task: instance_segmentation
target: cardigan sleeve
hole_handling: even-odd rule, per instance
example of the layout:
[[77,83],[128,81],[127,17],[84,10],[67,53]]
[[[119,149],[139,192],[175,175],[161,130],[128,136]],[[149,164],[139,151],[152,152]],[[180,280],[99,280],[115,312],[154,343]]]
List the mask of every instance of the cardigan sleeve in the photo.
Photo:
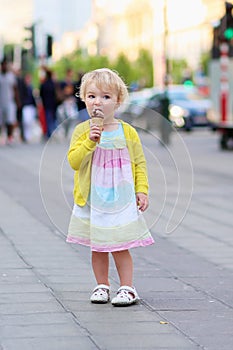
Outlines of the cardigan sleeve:
[[135,191],[136,193],[141,192],[147,194],[148,194],[149,185],[148,182],[148,178],[146,161],[143,150],[141,142],[139,137],[137,133],[137,140],[134,144],[134,152],[135,172]]
[[135,191],[136,193],[141,192],[147,194],[149,189],[148,177],[146,160],[144,154],[142,145],[138,134],[136,130],[131,126],[127,125],[126,127],[127,133],[127,142],[130,153],[135,185]]
[[82,163],[85,157],[86,157],[94,151],[96,147],[96,143],[93,141],[89,139],[89,124],[85,123],[82,123],[77,126],[74,131],[71,139],[70,146],[68,152],[68,160],[71,167],[75,170],[79,170]]

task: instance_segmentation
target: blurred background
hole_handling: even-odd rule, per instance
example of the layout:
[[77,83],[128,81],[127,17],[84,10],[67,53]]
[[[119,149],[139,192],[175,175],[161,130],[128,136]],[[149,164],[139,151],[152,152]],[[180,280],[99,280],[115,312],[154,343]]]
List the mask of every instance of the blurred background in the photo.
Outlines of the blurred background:
[[[39,89],[48,69],[53,71],[53,79],[60,82],[65,80],[69,71],[73,81],[78,82],[82,74],[89,70],[104,66],[117,70],[127,83],[130,93],[130,108],[125,107],[124,112],[129,121],[140,117],[146,108],[161,113],[177,127],[190,131],[195,126],[209,125],[213,130],[222,129],[225,139],[221,139],[221,148],[228,148],[232,138],[233,119],[232,114],[233,67],[232,63],[233,49],[233,36],[232,3],[218,0],[126,0],[121,2],[117,0],[23,0],[19,3],[15,0],[10,0],[6,3],[1,0],[0,29],[0,58],[8,61],[15,72],[20,71],[22,75],[29,73],[32,78],[33,89]],[[148,120],[145,123],[144,128],[154,128]],[[169,101],[164,100],[164,93]]]
[[[232,314],[233,224],[232,206],[233,190],[233,28],[232,1],[211,0],[0,0],[0,156],[1,170],[0,193],[0,350],[135,349],[194,349],[233,350]],[[77,95],[83,73],[101,67],[116,69],[129,87],[129,98],[119,110],[119,117],[136,127],[141,139],[147,162],[150,187],[150,205],[145,217],[157,243],[149,249],[133,251],[137,266],[135,270],[135,281],[143,302],[135,309],[119,314],[117,310],[111,311],[108,307],[92,309],[86,299],[93,285],[93,276],[89,275],[89,256],[84,247],[68,247],[65,241],[73,205],[73,172],[67,158],[71,134],[76,124],[89,118],[84,103]],[[114,292],[117,283],[117,276],[111,267],[110,276]]]
[[212,46],[213,34],[213,26],[225,14],[225,2],[221,0],[129,0],[122,2],[115,0],[89,0],[85,1],[69,0],[61,0],[57,1],[49,0],[22,0],[19,7],[17,0],[10,0],[6,3],[1,0],[1,9],[0,33],[1,41],[1,54],[6,53],[9,59],[13,59],[14,65],[26,67],[25,57],[26,51],[30,51],[37,64],[45,63],[53,64],[57,73],[61,78],[64,73],[67,65],[76,68],[89,69],[97,65],[110,64],[117,67],[126,78],[129,83],[138,83],[142,87],[162,84],[165,68],[165,57],[168,62],[170,73],[174,82],[179,83],[182,79],[192,76],[198,77],[202,74],[207,72],[207,64]]

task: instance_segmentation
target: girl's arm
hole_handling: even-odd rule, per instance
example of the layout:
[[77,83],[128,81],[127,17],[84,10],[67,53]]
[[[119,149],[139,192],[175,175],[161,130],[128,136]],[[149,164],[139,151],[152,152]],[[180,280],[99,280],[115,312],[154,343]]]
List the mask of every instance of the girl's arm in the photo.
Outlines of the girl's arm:
[[89,127],[84,127],[83,124],[79,124],[75,129],[72,136],[70,146],[68,153],[68,160],[70,165],[75,171],[79,170],[82,163],[84,159],[94,151],[96,147],[96,142],[90,140],[89,135],[90,128]]
[[141,212],[143,212],[147,209],[149,205],[148,190],[149,186],[148,181],[148,177],[147,170],[146,161],[141,143],[141,142],[138,135],[137,134],[138,138],[137,143],[135,146],[135,184],[136,200],[138,208]]
[[136,198],[138,209],[143,212],[148,208],[149,204],[148,195],[141,192],[137,192],[139,193],[136,193]]
[[141,193],[148,194],[149,185],[148,182],[148,177],[146,161],[143,150],[141,142],[136,130],[134,132],[134,140],[133,147],[134,155],[135,175],[135,192],[137,193]]

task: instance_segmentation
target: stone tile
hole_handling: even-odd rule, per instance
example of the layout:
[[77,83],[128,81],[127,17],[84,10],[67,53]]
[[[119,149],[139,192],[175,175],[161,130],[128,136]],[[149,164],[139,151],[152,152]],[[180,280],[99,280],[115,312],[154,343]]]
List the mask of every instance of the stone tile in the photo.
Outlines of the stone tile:
[[51,292],[47,291],[48,292],[44,292],[20,293],[1,293],[1,302],[2,304],[19,303],[26,303],[45,302],[45,303],[49,302],[54,301],[54,296],[52,296]]
[[156,334],[158,335],[166,333],[167,334],[178,334],[177,330],[171,325],[167,324],[162,324],[157,320],[151,321],[141,320],[136,321],[132,318],[130,323],[127,319],[127,321],[121,320],[121,322],[116,322],[114,323],[104,320],[94,322],[90,321],[85,323],[86,327],[91,334],[95,337],[97,335],[127,335],[131,337],[141,334],[145,335]]
[[2,344],[3,344],[4,350],[17,350],[21,349],[26,350],[65,350],[76,350],[80,349],[84,350],[98,350],[98,347],[88,338],[84,336],[80,337],[60,337],[40,338],[10,339],[4,340]]
[[158,337],[158,334],[140,334],[140,326],[138,332],[134,336],[122,335],[121,336],[117,335],[112,335],[108,336],[106,333],[104,337],[102,336],[95,336],[95,340],[99,345],[101,349],[115,350],[116,349],[136,349],[134,348],[143,349],[151,349],[159,347],[162,347],[167,350],[172,349],[177,349],[181,350],[183,349],[188,350],[199,349],[192,342],[180,335],[168,334],[160,334]]
[[39,337],[43,338],[56,337],[62,336],[60,337],[66,337],[83,336],[83,330],[77,325],[71,322],[67,323],[59,324],[58,323],[54,324],[48,324],[44,325],[40,324],[34,325],[14,325],[2,326],[0,332],[0,338],[3,339],[10,338],[8,339],[18,338],[16,339],[23,338],[37,338]]
[[18,303],[12,304],[14,303],[8,304],[0,304],[0,314],[4,315],[19,314],[38,313],[59,312],[60,312],[64,311],[61,305],[55,301],[51,302],[45,303]]
[[40,292],[44,292],[48,291],[47,287],[45,286],[41,283],[16,283],[10,283],[6,284],[1,284],[0,291],[0,296],[2,292],[3,293],[27,293]]
[[9,315],[11,314],[2,315],[1,313],[0,322],[1,327],[2,326],[13,325],[18,325],[22,326],[26,325],[37,325],[54,324],[52,325],[67,323],[67,322],[72,320],[73,318],[71,314],[67,313],[60,313],[53,311],[47,313],[45,312],[40,313],[20,314],[15,314]]

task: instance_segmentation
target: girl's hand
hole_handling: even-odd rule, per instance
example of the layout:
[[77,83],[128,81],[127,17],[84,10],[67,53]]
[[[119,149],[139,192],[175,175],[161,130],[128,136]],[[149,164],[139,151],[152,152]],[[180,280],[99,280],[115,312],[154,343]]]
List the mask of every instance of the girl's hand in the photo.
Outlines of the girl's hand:
[[95,141],[93,142],[97,142],[101,139],[100,138],[102,131],[99,126],[95,125],[96,124],[91,124],[90,127],[90,131],[89,136],[90,140]]
[[148,196],[146,194],[139,192],[137,193],[136,194],[136,198],[138,209],[143,212],[148,208],[149,204]]

